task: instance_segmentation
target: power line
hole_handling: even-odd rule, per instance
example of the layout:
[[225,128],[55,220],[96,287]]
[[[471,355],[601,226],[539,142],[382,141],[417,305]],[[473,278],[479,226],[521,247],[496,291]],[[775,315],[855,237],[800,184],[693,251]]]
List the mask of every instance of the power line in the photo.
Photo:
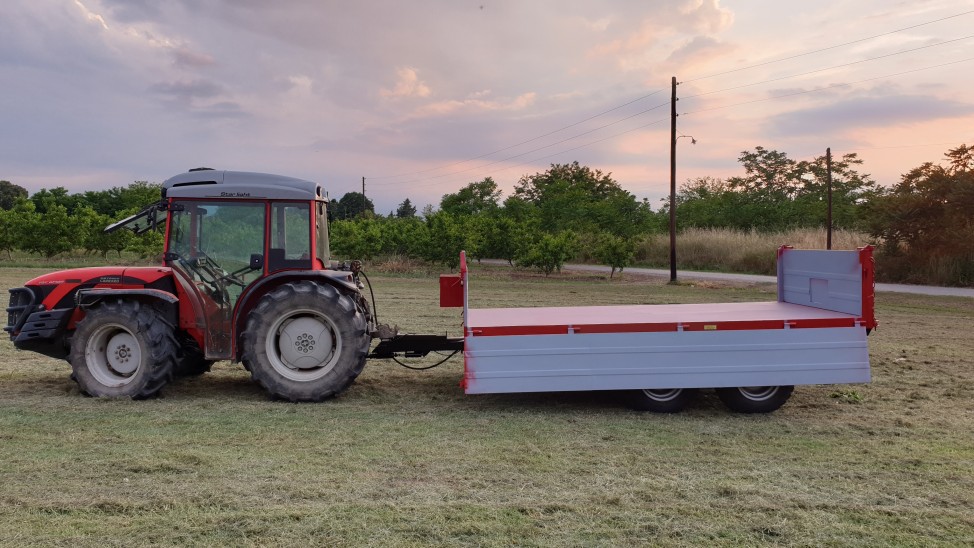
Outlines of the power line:
[[838,87],[843,87],[870,81],[893,77],[966,62],[974,60],[974,57],[954,61],[895,73],[849,82],[838,83],[808,90],[799,91],[768,97],[736,103],[681,113],[681,116],[689,115],[716,110],[766,101],[826,90]]
[[692,82],[742,71],[798,58],[842,47],[905,31],[974,13],[974,9],[938,19],[910,26],[863,38],[810,51],[756,64],[720,72],[683,81],[685,83]]
[[475,160],[487,157],[552,135],[620,109],[642,100],[646,99],[664,90],[660,89],[632,100],[579,121],[519,143],[512,145],[468,159],[437,167],[419,171],[400,174],[374,177],[368,177],[371,179],[381,179],[416,175],[436,171]]
[[974,34],[963,37],[909,49],[865,59],[837,65],[797,74],[776,78],[715,90],[700,93],[683,97],[680,99],[687,99],[754,86],[818,73],[826,71],[881,59],[925,49],[936,47],[963,40],[974,38]]
[[[629,133],[655,125],[670,119],[668,117],[656,120],[631,129],[588,142],[581,145],[529,160],[520,164],[504,168],[500,171],[505,171],[534,164],[539,161],[577,150],[602,142],[616,138]],[[420,187],[432,186],[438,183],[414,184],[413,188]]]
[[[518,154],[462,170],[444,174],[428,177],[422,180],[437,179],[452,176],[471,171],[478,170],[527,155],[544,149],[549,148],[617,124],[660,108],[667,105],[669,103],[663,103],[609,123],[544,146],[540,147]],[[372,183],[375,185],[398,185],[416,182],[419,180],[414,179],[412,180],[382,183]]]

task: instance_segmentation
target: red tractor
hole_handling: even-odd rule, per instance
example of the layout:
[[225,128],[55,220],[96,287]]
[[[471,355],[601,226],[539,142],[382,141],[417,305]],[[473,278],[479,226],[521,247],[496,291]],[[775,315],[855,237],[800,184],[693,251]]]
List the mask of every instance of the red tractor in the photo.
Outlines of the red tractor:
[[[165,227],[164,267],[97,267],[59,271],[33,279],[22,288],[11,289],[7,330],[16,347],[68,360],[81,391],[91,396],[145,398],[153,396],[175,375],[201,374],[216,360],[240,361],[269,395],[292,401],[321,401],[344,391],[363,370],[373,336],[386,335],[373,356],[388,357],[408,349],[408,340],[378,326],[361,290],[360,263],[336,263],[330,260],[325,196],[320,185],[313,182],[274,175],[200,169],[174,176],[163,183],[162,200],[105,230],[131,229],[137,233]],[[424,338],[412,354],[462,348],[462,339]]]

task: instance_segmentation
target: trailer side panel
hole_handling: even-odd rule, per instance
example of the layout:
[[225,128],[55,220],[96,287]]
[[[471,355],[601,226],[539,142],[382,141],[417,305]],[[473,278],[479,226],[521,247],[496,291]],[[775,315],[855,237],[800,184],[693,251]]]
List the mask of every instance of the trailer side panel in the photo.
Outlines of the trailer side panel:
[[849,383],[869,382],[870,375],[865,327],[728,331],[699,331],[467,337],[466,343],[466,393],[483,393],[606,390],[644,388],[687,388]]

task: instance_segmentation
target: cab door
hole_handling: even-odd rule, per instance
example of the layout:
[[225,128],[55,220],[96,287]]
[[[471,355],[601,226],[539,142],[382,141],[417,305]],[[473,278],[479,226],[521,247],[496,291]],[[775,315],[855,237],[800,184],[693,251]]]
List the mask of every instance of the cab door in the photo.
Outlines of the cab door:
[[242,292],[263,274],[266,207],[264,202],[177,200],[171,210],[166,260],[183,283],[200,302],[205,340],[205,359],[231,359],[233,352],[233,309]]

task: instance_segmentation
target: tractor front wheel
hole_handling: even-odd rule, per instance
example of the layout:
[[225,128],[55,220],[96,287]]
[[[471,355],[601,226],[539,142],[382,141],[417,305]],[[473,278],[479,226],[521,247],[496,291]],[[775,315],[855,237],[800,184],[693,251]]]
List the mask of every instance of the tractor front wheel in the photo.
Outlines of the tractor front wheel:
[[136,301],[119,301],[105,303],[88,311],[84,319],[78,324],[71,341],[70,361],[75,379],[84,394],[95,397],[143,399],[154,396],[171,379],[177,348],[172,326],[155,308]]
[[331,286],[304,281],[285,284],[262,297],[250,315],[242,340],[243,349],[242,360],[254,379],[272,396],[291,401],[321,401],[344,391],[362,371],[370,342],[365,315],[352,298]]

